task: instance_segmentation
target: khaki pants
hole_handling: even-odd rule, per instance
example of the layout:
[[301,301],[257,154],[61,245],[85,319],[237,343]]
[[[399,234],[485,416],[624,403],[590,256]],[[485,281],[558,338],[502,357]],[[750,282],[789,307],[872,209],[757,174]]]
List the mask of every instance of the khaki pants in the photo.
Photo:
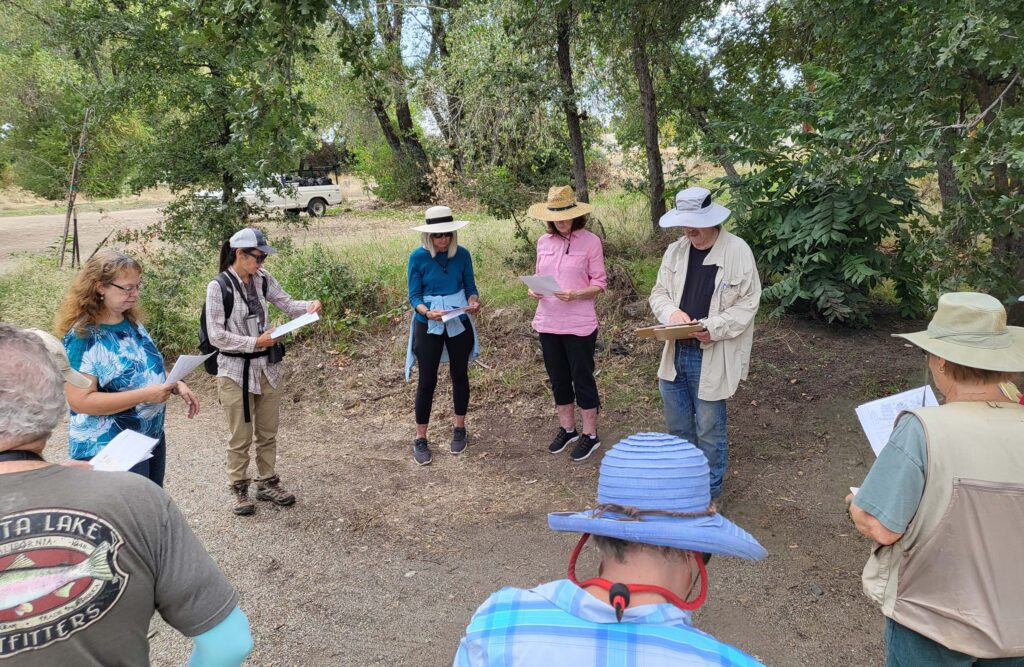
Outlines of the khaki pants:
[[224,377],[217,377],[218,401],[224,409],[230,432],[227,451],[227,470],[230,483],[249,479],[248,472],[250,447],[255,439],[258,481],[275,476],[277,437],[282,386],[272,387],[264,372],[260,381],[262,394],[248,394],[252,422],[245,423],[242,389],[234,380]]

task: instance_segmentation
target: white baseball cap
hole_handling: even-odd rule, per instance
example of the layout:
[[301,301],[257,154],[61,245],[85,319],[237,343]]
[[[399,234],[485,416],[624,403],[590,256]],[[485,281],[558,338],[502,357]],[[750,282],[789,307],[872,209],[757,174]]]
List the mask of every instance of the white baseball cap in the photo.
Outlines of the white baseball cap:
[[267,254],[277,253],[276,249],[269,245],[263,232],[255,228],[247,227],[235,233],[229,240],[230,247],[242,249],[247,248],[255,248]]
[[91,381],[83,375],[71,367],[63,344],[51,334],[35,328],[29,328],[24,331],[33,333],[41,339],[48,352],[62,374],[66,382],[76,387],[84,389],[91,387]]

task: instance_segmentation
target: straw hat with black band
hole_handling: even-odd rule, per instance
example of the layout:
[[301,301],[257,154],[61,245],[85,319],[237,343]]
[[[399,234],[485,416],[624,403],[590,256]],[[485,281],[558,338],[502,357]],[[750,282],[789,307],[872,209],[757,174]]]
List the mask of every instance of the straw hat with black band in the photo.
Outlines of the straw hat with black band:
[[569,186],[554,186],[549,189],[547,200],[530,206],[528,210],[528,216],[543,221],[554,222],[573,219],[593,212],[593,206],[587,203],[577,201],[573,189]]
[[418,232],[439,234],[450,232],[454,232],[470,224],[469,221],[454,220],[452,212],[450,208],[446,206],[435,206],[428,208],[425,212],[425,224],[411,228]]
[[973,292],[945,293],[939,298],[937,310],[925,331],[892,335],[904,339],[931,354],[959,365],[976,369],[1014,373],[1024,372],[1024,327],[1007,326],[1007,313],[1000,301],[989,295]]

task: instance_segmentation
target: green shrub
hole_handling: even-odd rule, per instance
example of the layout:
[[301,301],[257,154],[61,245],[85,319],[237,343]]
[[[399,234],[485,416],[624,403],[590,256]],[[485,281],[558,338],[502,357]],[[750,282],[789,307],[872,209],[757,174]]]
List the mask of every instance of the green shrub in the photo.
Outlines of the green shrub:
[[398,159],[387,144],[381,143],[356,151],[357,162],[356,173],[367,183],[373,184],[370,188],[374,195],[387,202],[417,202],[422,200],[426,194],[424,190],[426,182],[420,168],[413,159]]
[[869,294],[886,279],[891,279],[904,316],[914,316],[924,310],[922,258],[913,238],[922,211],[909,179],[915,171],[897,155],[880,153],[881,141],[854,158],[847,157],[852,137],[823,134],[796,134],[793,145],[750,152],[745,159],[761,166],[743,177],[732,190],[734,209],[738,214],[737,232],[751,246],[765,283],[764,298],[777,304],[777,310],[808,310],[830,322],[861,325],[867,324]]
[[348,328],[378,322],[387,315],[383,301],[381,283],[376,279],[358,281],[352,271],[336,252],[319,244],[314,244],[300,251],[281,253],[271,270],[284,289],[297,300],[320,300],[323,306],[321,329],[328,328],[343,336]]
[[47,331],[52,331],[54,315],[73,276],[75,271],[69,268],[57,269],[55,254],[40,254],[23,258],[14,271],[0,276],[0,321],[26,327],[34,327]]
[[168,357],[179,354],[197,354],[198,347],[199,315],[205,300],[206,286],[216,272],[216,259],[212,253],[192,252],[178,249],[160,251],[142,259],[144,288],[140,294],[140,302],[144,315],[144,324],[163,354]]

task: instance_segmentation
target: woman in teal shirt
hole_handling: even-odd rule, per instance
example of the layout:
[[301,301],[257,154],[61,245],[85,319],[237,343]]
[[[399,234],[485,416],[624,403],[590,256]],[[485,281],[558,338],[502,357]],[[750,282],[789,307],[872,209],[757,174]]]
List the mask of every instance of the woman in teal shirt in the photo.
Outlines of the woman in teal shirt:
[[165,472],[164,404],[172,393],[180,395],[188,406],[188,418],[194,417],[199,411],[198,400],[184,382],[166,383],[164,359],[141,322],[137,302],[142,288],[141,267],[136,260],[120,252],[102,251],[90,258],[76,276],[62,303],[55,320],[55,329],[63,340],[71,366],[91,380],[91,387],[83,389],[67,385],[66,392],[70,411],[69,434],[69,456],[75,460],[90,460],[122,431],[129,429],[158,440],[152,457],[131,469],[162,486]]
[[[468,440],[465,422],[469,399],[468,362],[478,354],[478,341],[470,315],[478,312],[480,305],[469,251],[458,245],[457,230],[470,223],[463,221],[454,221],[449,207],[435,206],[426,211],[424,225],[412,229],[421,232],[421,247],[411,253],[408,265],[408,281],[409,301],[415,312],[412,320],[406,370],[407,380],[414,360],[418,361],[419,375],[415,401],[416,435],[413,446],[414,461],[419,465],[428,465],[433,458],[426,438],[439,366],[442,361],[448,361],[453,385],[454,425],[450,448],[451,454],[459,454],[465,450]],[[467,313],[443,322],[444,312],[463,307]]]

